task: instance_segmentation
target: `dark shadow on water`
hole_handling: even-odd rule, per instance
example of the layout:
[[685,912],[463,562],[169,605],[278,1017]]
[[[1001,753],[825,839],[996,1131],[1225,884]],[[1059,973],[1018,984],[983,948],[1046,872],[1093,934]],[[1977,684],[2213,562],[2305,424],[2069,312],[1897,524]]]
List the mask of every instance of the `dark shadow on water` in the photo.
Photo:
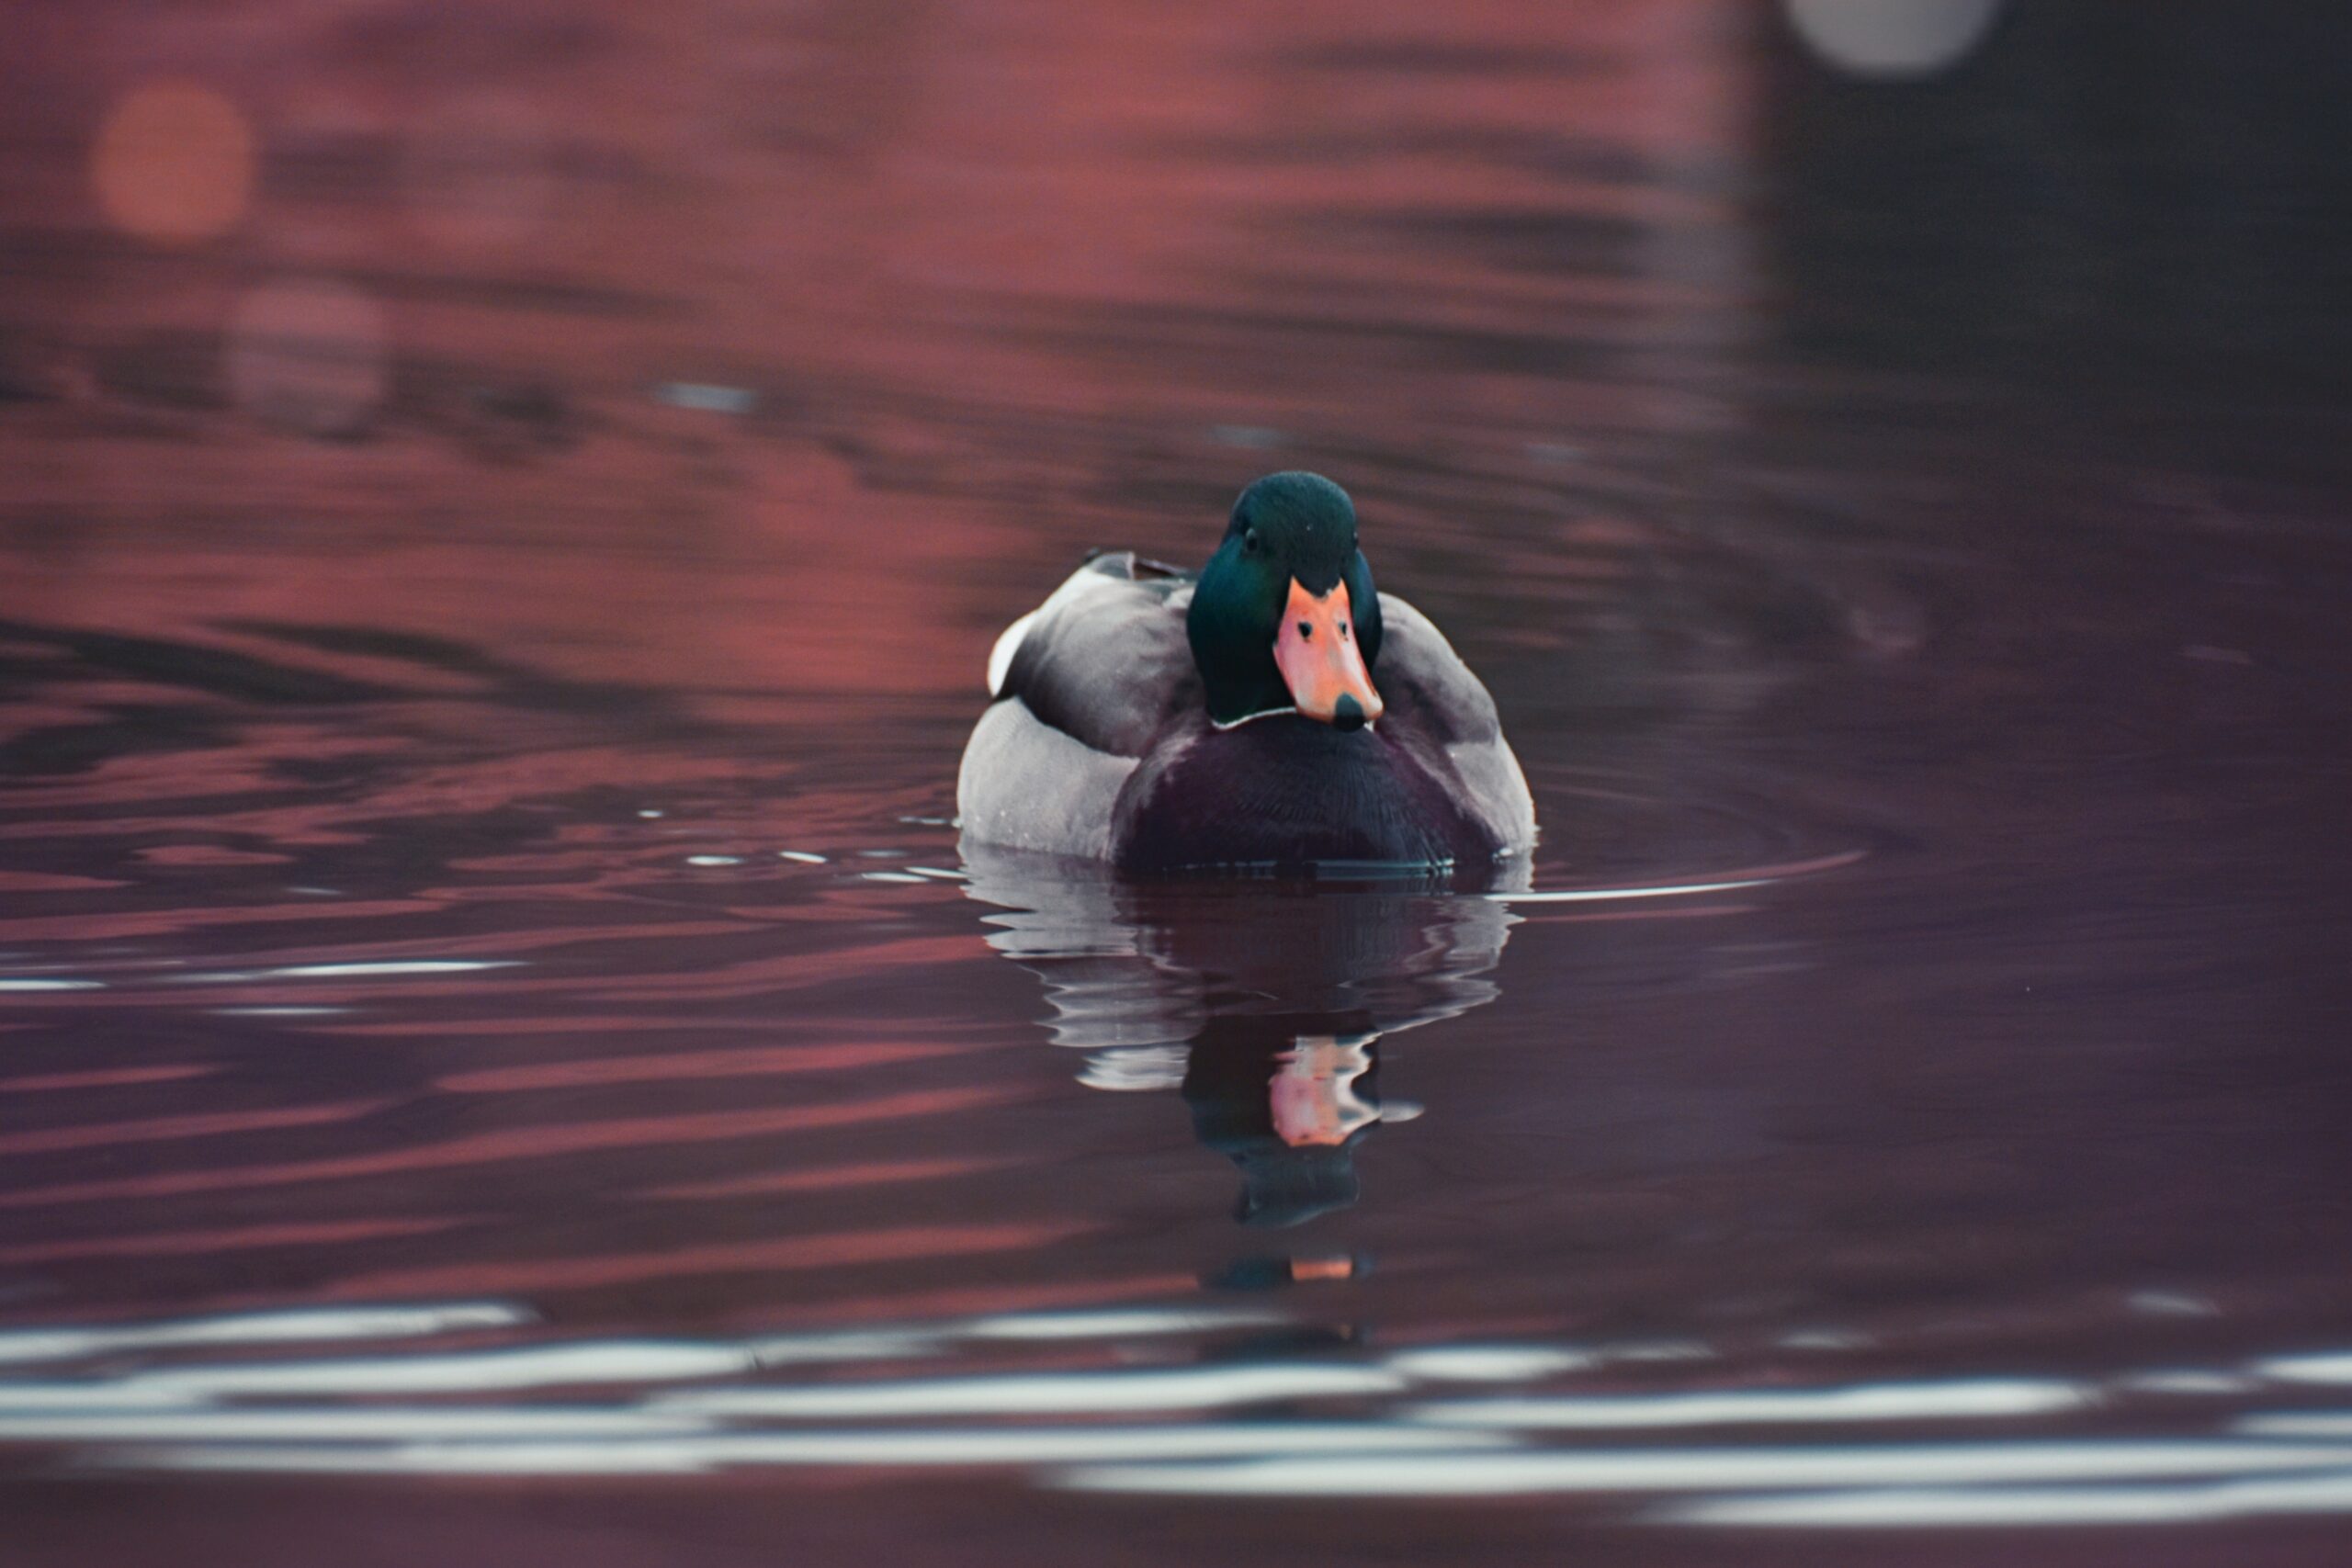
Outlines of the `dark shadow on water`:
[[1356,1154],[1384,1120],[1405,1120],[1406,1107],[1384,1108],[1378,1089],[1380,1041],[1405,1030],[1457,1017],[1501,994],[1491,977],[1517,917],[1487,894],[1524,886],[1524,862],[1476,877],[1449,871],[1378,874],[1366,867],[1322,876],[1130,881],[1092,864],[965,843],[970,896],[1004,911],[987,916],[990,946],[1040,976],[1052,1010],[1044,1024],[1053,1043],[1086,1052],[1080,1081],[1107,1090],[1180,1089],[1201,1143],[1230,1157],[1243,1177],[1236,1218],[1250,1225],[1295,1226],[1357,1201]]

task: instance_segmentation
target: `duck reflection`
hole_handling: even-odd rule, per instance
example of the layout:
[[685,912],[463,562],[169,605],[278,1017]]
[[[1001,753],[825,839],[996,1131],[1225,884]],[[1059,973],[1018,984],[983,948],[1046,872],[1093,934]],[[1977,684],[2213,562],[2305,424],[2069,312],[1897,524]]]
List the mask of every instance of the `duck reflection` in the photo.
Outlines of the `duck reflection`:
[[1448,874],[1129,882],[1090,864],[966,843],[969,894],[1001,909],[986,917],[991,946],[1040,976],[1052,1010],[1044,1024],[1055,1043],[1086,1052],[1080,1081],[1110,1091],[1177,1089],[1191,1110],[1197,1137],[1235,1162],[1243,1179],[1236,1217],[1251,1225],[1290,1226],[1354,1203],[1359,1194],[1355,1153],[1378,1125],[1419,1114],[1415,1107],[1382,1102],[1378,1055],[1384,1038],[1484,1006],[1500,993],[1490,978],[1515,919],[1502,902],[1477,896],[1499,885]]
[[1368,1029],[1348,1034],[1307,1032],[1326,1023],[1322,1019],[1238,1016],[1211,1019],[1192,1043],[1181,1088],[1201,1142],[1225,1154],[1239,1168],[1245,1181],[1237,1216],[1246,1224],[1292,1224],[1355,1202],[1360,1188],[1352,1162],[1356,1147],[1381,1121],[1375,1055],[1377,1033]]

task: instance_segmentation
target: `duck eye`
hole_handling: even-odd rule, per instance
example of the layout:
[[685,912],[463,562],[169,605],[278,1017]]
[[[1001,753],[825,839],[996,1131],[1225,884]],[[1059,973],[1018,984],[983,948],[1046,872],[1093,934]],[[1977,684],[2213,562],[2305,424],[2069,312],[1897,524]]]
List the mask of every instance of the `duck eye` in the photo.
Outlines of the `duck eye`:
[[1254,552],[1260,548],[1261,541],[1259,533],[1253,526],[1245,531],[1244,537],[1245,549]]

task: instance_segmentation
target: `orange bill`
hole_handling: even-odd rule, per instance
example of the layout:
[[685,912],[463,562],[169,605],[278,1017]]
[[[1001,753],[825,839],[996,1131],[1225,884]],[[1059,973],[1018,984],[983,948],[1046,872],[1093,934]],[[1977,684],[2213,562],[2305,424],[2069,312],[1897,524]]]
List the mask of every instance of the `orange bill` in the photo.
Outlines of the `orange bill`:
[[1349,729],[1378,718],[1385,708],[1363,663],[1355,637],[1349,592],[1344,581],[1335,584],[1326,595],[1312,595],[1294,579],[1283,618],[1274,646],[1275,660],[1299,713]]

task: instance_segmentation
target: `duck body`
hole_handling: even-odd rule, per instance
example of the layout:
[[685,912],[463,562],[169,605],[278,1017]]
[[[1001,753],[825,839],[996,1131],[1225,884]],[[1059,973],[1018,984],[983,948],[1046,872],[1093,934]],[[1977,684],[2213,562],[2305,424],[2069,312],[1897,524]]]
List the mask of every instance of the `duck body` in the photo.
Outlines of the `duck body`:
[[1096,859],[1136,870],[1351,863],[1476,864],[1527,852],[1536,834],[1532,799],[1487,691],[1430,622],[1401,599],[1375,592],[1354,541],[1352,509],[1337,487],[1312,475],[1273,475],[1245,491],[1219,555],[1197,576],[1124,553],[1096,557],[1001,637],[989,668],[992,702],[977,725],[959,768],[958,811],[966,836],[990,844]]

